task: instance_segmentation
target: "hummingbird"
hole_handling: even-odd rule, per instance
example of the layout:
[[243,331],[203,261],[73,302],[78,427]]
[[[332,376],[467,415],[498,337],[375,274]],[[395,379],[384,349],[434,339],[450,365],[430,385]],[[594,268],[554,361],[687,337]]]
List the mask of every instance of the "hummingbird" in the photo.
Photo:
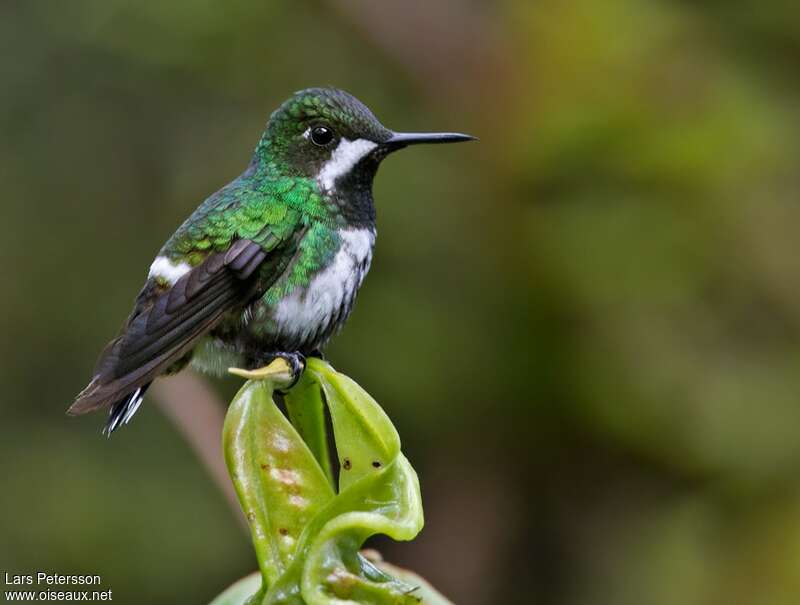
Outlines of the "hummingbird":
[[451,143],[474,140],[473,136],[457,133],[401,133],[385,128],[365,105],[347,92],[333,88],[310,88],[295,93],[271,115],[245,172],[205,200],[164,244],[149,269],[148,276],[120,333],[101,352],[91,380],[67,411],[74,416],[107,407],[111,408],[103,431],[109,435],[132,419],[154,378],[177,373],[190,365],[206,373],[221,374],[229,367],[258,368],[281,356],[289,363],[295,382],[304,369],[306,356],[319,355],[329,339],[346,321],[371,263],[377,230],[372,184],[380,163],[388,154],[411,145],[427,143]]

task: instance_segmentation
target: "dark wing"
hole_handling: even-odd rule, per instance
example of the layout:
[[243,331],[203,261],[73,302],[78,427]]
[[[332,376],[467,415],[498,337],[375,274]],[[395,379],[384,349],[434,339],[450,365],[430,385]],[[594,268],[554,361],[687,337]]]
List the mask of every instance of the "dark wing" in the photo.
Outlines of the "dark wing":
[[236,240],[227,251],[212,253],[199,265],[183,276],[168,290],[159,290],[154,282],[149,282],[138,298],[133,312],[126,323],[120,335],[105,348],[98,361],[92,381],[79,395],[67,412],[73,415],[82,414],[119,401],[147,385],[188,352],[204,334],[214,327],[225,314],[248,303],[258,291],[258,270],[269,254],[259,244],[249,240]]

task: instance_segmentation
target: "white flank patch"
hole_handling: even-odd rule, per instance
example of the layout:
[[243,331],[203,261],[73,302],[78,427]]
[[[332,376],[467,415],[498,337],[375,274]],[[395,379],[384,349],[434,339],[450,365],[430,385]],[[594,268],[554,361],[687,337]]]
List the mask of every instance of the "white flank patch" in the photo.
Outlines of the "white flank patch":
[[314,277],[306,288],[296,288],[294,292],[280,302],[275,312],[274,318],[280,332],[302,338],[307,337],[321,326],[326,326],[333,316],[344,306],[350,306],[370,266],[375,235],[374,231],[367,229],[343,229],[338,232],[342,242],[339,250],[330,265],[321,271]]
[[175,264],[166,257],[160,256],[155,259],[150,268],[148,278],[161,278],[167,281],[173,286],[180,278],[191,270],[191,266],[187,263],[183,262]]
[[358,139],[351,141],[345,138],[342,138],[330,158],[322,167],[317,177],[317,180],[321,188],[326,191],[331,191],[334,189],[336,180],[342,176],[347,174],[360,160],[378,146],[375,142],[364,139]]

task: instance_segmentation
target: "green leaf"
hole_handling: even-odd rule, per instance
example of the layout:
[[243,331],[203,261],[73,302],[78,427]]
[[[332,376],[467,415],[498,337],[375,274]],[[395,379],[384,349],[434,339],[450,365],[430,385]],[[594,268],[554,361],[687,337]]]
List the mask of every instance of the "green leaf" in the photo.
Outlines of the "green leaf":
[[412,595],[414,587],[384,574],[376,574],[373,566],[357,554],[367,537],[380,533],[397,540],[410,540],[418,534],[424,524],[417,476],[405,457],[399,454],[388,466],[364,476],[344,490],[320,512],[313,522],[320,528],[311,534],[313,540],[306,551],[302,582],[302,594],[308,605],[326,605],[350,603],[417,603],[418,599]]
[[340,490],[344,490],[355,481],[390,463],[400,453],[400,440],[396,430],[385,413],[369,394],[350,378],[337,372],[327,363],[318,359],[309,359],[307,371],[322,387],[331,414],[340,466]]
[[324,408],[324,402],[320,385],[314,380],[310,373],[304,373],[296,386],[287,393],[284,399],[290,421],[306,444],[319,464],[332,487],[335,485],[331,466]]
[[291,562],[297,543],[304,528],[324,504],[334,496],[332,487],[309,449],[272,400],[272,384],[267,381],[251,382],[244,386],[235,397],[226,416],[223,432],[223,443],[228,469],[248,521],[265,586],[274,583]]
[[261,585],[262,578],[260,572],[255,572],[236,582],[213,600],[209,605],[244,605],[252,595],[258,591]]
[[421,598],[424,605],[454,605],[449,600],[440,593],[423,578],[417,574],[411,571],[391,564],[382,560],[378,554],[374,551],[364,552],[365,557],[382,571],[406,583],[415,587],[414,596]]
[[[261,576],[261,586],[246,602],[250,605],[416,605],[423,599],[431,605],[442,605],[448,603],[415,577],[403,572],[404,579],[399,579],[359,553],[365,540],[378,532],[397,540],[411,540],[424,525],[418,477],[400,449],[399,435],[382,409],[359,385],[321,360],[310,359],[302,379],[285,397],[290,423],[271,399],[275,382],[279,382],[277,366],[247,373],[263,379],[249,381],[236,396],[225,419],[224,442],[226,460],[241,503],[250,524]],[[334,493],[323,403],[329,407],[340,468],[339,493]],[[229,599],[216,605],[242,603],[245,591],[232,588],[221,596]]]

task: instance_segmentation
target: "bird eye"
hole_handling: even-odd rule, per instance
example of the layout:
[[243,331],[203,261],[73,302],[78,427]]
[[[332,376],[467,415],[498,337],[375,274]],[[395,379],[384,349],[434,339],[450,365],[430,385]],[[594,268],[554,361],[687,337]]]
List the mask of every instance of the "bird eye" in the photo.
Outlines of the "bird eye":
[[334,134],[332,130],[324,126],[316,126],[311,131],[310,139],[315,145],[322,146],[326,146],[333,140]]

